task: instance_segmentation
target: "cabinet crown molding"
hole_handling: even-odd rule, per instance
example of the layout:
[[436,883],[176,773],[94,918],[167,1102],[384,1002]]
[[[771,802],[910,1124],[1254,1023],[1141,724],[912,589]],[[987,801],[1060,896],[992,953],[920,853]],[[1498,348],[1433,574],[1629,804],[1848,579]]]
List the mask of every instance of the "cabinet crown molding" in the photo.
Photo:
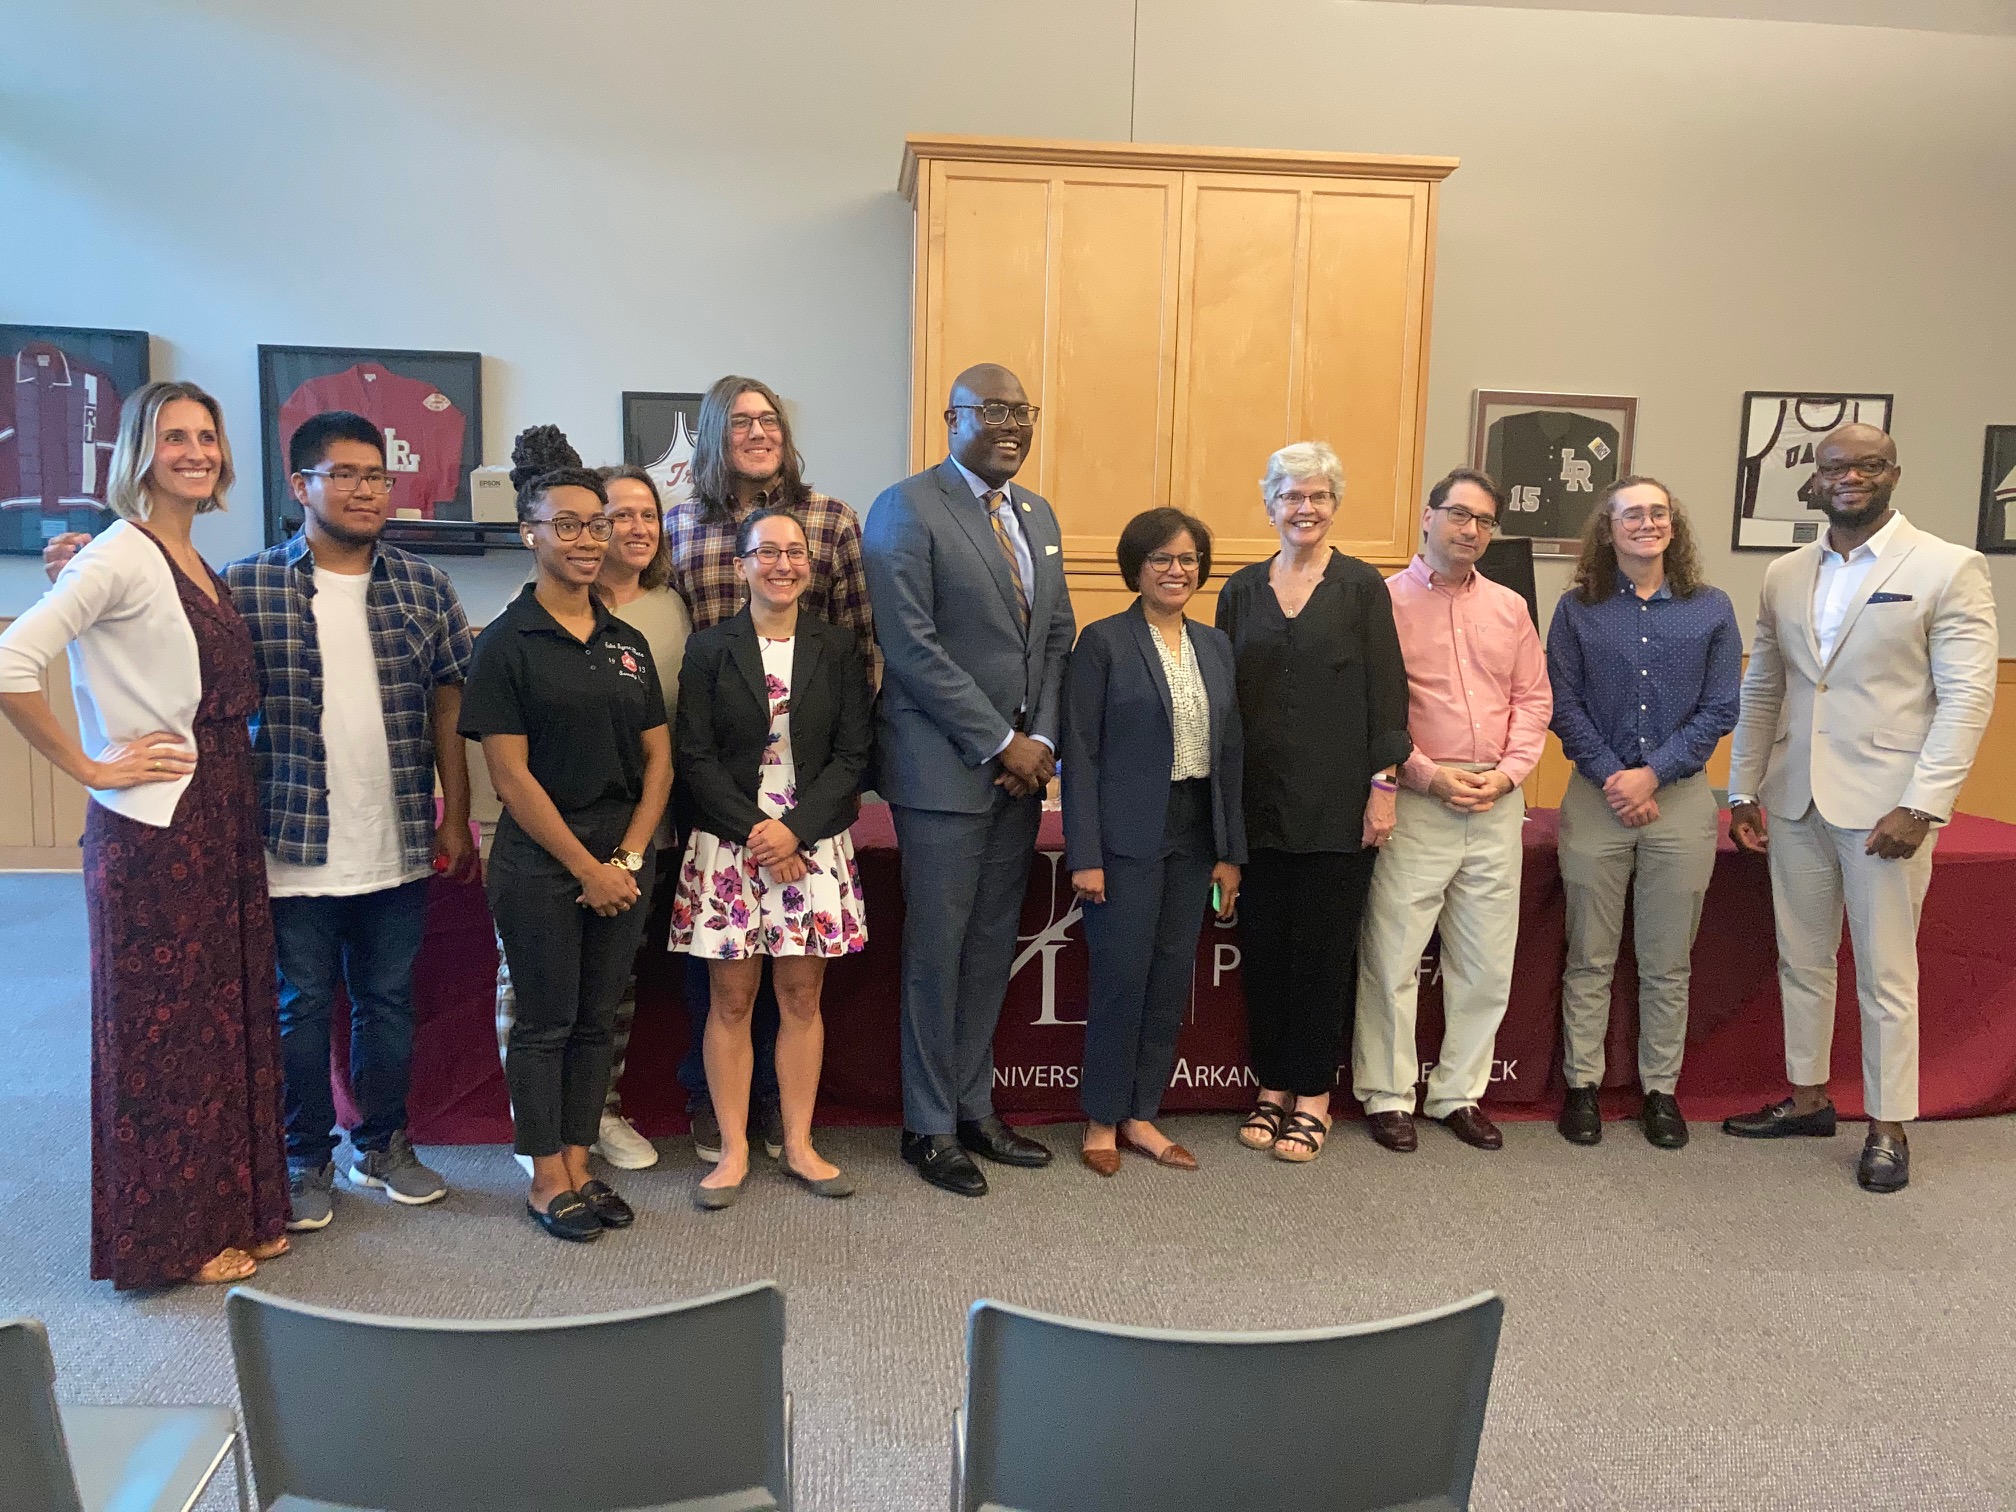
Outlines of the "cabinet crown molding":
[[1224,173],[1291,174],[1312,177],[1363,178],[1440,182],[1460,165],[1460,158],[1233,148],[953,135],[914,134],[906,138],[897,189],[914,204],[921,159],[1146,169],[1185,169]]

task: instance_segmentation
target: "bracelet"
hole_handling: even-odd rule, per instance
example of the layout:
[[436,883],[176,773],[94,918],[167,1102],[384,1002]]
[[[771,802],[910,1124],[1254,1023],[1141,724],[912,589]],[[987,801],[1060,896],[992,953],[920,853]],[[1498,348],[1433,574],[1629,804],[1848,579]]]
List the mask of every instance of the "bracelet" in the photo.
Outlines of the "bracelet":
[[1371,780],[1372,789],[1389,793],[1397,793],[1397,784],[1390,780],[1379,776],[1374,776]]

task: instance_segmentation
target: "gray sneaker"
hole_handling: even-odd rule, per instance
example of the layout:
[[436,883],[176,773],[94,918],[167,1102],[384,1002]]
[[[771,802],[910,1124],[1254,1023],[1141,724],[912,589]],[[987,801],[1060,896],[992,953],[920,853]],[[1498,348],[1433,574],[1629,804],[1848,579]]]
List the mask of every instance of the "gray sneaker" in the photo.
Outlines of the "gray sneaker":
[[721,1159],[721,1133],[709,1096],[703,1094],[689,1096],[687,1108],[696,1154],[703,1161],[714,1163]]
[[757,1100],[752,1118],[751,1136],[760,1137],[765,1153],[773,1160],[781,1158],[784,1140],[784,1132],[779,1101],[773,1098]]
[[349,1180],[360,1186],[383,1189],[394,1202],[405,1205],[424,1205],[441,1199],[447,1192],[447,1185],[441,1176],[420,1162],[404,1130],[395,1132],[384,1150],[355,1153],[349,1172]]
[[292,1216],[285,1227],[291,1232],[314,1231],[327,1227],[333,1219],[334,1162],[326,1162],[318,1167],[290,1167],[290,1193]]

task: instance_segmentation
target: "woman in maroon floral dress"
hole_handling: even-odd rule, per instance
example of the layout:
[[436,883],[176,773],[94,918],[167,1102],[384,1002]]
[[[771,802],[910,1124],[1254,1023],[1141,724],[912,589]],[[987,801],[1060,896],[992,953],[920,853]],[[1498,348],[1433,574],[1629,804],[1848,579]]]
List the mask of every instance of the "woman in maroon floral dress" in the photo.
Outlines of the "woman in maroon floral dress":
[[[246,725],[260,697],[249,634],[224,585],[193,548],[190,529],[196,514],[221,507],[233,473],[219,407],[193,384],[151,383],[127,400],[109,473],[108,502],[122,518],[77,555],[45,596],[0,637],[0,708],[39,752],[91,790],[82,850],[92,953],[92,1276],[123,1288],[240,1280],[287,1249],[288,1181],[283,1142],[276,982],[257,799]],[[43,668],[70,646],[82,743],[59,727],[38,684]]]

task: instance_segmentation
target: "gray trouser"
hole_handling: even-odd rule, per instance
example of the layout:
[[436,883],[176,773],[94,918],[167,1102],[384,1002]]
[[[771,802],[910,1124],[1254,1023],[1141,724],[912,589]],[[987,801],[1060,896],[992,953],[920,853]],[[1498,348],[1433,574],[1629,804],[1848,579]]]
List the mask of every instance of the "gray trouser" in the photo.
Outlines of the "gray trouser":
[[[621,1115],[619,1084],[625,1068],[628,1044],[636,1007],[636,978],[634,970],[627,978],[615,1008],[611,1045],[613,1058],[604,1106],[605,1112]],[[495,1025],[500,1059],[508,1059],[509,1038],[517,1013],[517,999],[501,938],[498,942],[498,962],[495,993]]]
[[1717,851],[1717,806],[1707,776],[1702,772],[1657,789],[1658,819],[1635,829],[1619,822],[1599,787],[1578,772],[1573,775],[1560,807],[1559,859],[1566,890],[1567,953],[1562,992],[1565,1079],[1570,1088],[1602,1085],[1614,970],[1623,930],[1627,888],[1632,898],[1639,1001],[1638,1077],[1642,1091],[1673,1094],[1681,1071],[1687,1029],[1692,950]]

